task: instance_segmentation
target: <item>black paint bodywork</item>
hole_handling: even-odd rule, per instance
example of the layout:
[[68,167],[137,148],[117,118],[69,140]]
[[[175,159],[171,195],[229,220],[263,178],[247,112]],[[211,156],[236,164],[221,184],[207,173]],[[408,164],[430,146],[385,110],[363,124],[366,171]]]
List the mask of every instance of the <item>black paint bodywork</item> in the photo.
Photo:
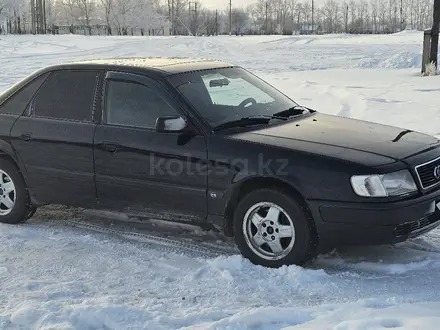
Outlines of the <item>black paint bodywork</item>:
[[[440,142],[433,137],[413,131],[315,112],[284,122],[267,126],[214,132],[172,85],[171,78],[186,72],[234,66],[224,62],[180,59],[116,59],[84,62],[49,67],[36,72],[0,95],[0,105],[36,78],[58,70],[93,70],[99,73],[96,85],[92,122],[82,122],[33,117],[31,113],[32,101],[16,114],[0,114],[0,153],[14,161],[20,169],[30,190],[33,204],[40,205],[53,203],[126,212],[167,220],[205,223],[228,224],[238,199],[244,191],[257,187],[274,186],[289,190],[301,199],[311,217],[320,245],[334,247],[343,245],[398,242],[431,229],[439,224],[438,210],[431,214],[433,203],[440,201],[440,187],[424,190],[416,178],[414,166],[440,157]],[[159,133],[154,130],[110,125],[106,125],[104,109],[107,78],[116,77],[146,85],[161,94],[186,120],[192,128],[191,132]],[[350,186],[351,175],[385,173],[409,168],[420,190],[413,195],[397,198],[365,198],[357,196]],[[396,233],[396,229],[428,216],[434,219],[426,226]],[[167,169],[179,166],[179,175],[171,175]]]

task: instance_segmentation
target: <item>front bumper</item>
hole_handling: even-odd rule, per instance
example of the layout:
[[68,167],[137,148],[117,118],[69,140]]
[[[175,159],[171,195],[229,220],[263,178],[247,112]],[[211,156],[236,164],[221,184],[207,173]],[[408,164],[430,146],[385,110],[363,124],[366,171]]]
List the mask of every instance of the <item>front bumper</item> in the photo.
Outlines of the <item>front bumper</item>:
[[319,239],[320,250],[345,246],[358,245],[375,245],[396,243],[425,234],[440,225],[440,208],[436,206],[440,201],[440,189],[429,194],[403,201],[384,203],[348,203],[324,201],[308,201],[309,207],[313,216]]

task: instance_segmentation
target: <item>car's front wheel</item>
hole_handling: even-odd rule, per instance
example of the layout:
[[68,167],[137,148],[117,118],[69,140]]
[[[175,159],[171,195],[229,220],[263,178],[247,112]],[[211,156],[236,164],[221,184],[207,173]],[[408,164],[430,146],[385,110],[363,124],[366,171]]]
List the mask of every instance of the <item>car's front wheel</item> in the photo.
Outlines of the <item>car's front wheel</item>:
[[0,158],[0,222],[3,223],[16,224],[24,222],[29,218],[30,211],[32,210],[26,186],[23,177],[15,165],[8,160]]
[[259,189],[248,194],[240,201],[234,216],[234,236],[240,252],[253,263],[269,267],[279,267],[283,265],[302,264],[311,258],[313,246],[312,231],[310,222],[297,199],[289,194],[275,189]]

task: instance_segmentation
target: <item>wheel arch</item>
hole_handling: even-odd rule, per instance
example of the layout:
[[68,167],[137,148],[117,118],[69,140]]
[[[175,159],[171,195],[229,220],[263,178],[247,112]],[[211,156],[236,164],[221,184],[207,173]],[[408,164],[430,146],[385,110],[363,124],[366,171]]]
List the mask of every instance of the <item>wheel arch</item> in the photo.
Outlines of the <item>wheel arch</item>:
[[11,147],[5,148],[4,147],[4,143],[0,142],[0,157],[9,161],[13,164],[15,165],[22,175],[23,177],[23,172],[18,160],[17,160]]
[[23,172],[23,167],[15,151],[10,142],[8,142],[2,139],[0,139],[0,157],[7,158],[16,165],[20,172]]
[[17,157],[16,154],[10,145],[4,141],[0,140],[0,158],[5,159],[12,163],[17,169],[21,176],[27,188],[29,189],[28,186],[26,178],[26,173],[24,169],[24,167],[20,161]]
[[224,230],[226,235],[232,237],[233,235],[233,214],[240,200],[250,192],[260,188],[276,188],[293,197],[299,202],[308,219],[313,232],[314,240],[316,245],[318,241],[318,236],[314,220],[305,198],[298,189],[291,184],[278,178],[270,177],[250,177],[235,184],[231,189],[228,195],[224,213]]
[[[13,153],[10,153],[0,147],[0,160],[2,160],[4,164],[2,167],[4,166],[15,172],[16,179],[19,180],[14,182],[14,179],[9,171],[6,169],[8,175],[9,175],[15,186],[15,189],[23,189],[23,194],[21,194],[24,204],[23,208],[19,209],[19,215],[15,216],[8,220],[0,221],[11,224],[16,224],[23,223],[31,217],[32,217],[36,210],[36,208],[33,203],[27,184],[26,179],[17,159],[15,158]],[[16,206],[14,208],[10,213],[15,212]],[[1,147],[3,141],[0,144]],[[15,202],[17,204],[17,198]],[[8,214],[4,216],[10,216]]]

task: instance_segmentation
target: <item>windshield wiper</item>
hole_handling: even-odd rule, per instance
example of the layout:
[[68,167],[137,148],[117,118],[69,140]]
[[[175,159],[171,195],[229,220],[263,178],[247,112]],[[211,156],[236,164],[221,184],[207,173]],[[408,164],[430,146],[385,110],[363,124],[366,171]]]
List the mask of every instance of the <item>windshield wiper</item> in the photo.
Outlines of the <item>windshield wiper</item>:
[[314,111],[304,106],[296,105],[298,106],[295,106],[286,110],[284,110],[274,114],[274,116],[276,116],[286,118],[293,116],[301,115],[310,112]]
[[281,119],[285,120],[285,118],[278,117],[274,116],[257,115],[255,116],[243,117],[239,119],[223,123],[213,128],[214,131],[218,131],[224,129],[232,128],[237,127],[241,127],[254,125],[265,124],[269,123],[271,119]]

